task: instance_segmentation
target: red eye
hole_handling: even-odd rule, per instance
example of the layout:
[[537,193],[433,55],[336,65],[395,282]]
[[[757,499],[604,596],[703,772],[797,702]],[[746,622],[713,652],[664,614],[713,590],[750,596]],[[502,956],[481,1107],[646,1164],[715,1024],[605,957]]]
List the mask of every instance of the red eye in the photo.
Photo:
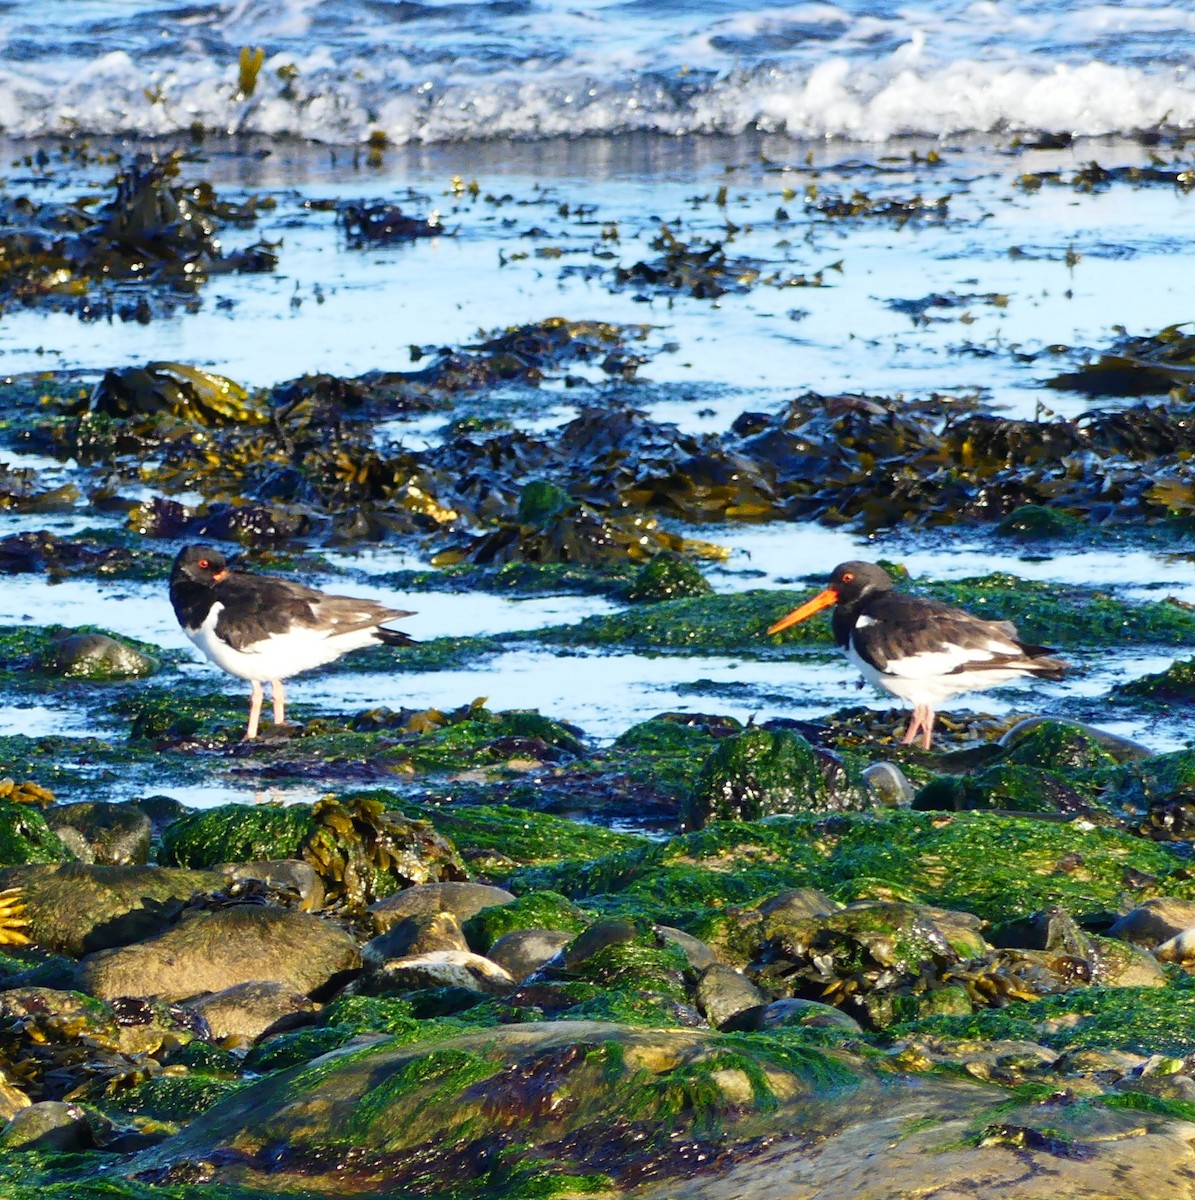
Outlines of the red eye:
[[210,560],[205,558],[198,561],[198,566],[202,569],[209,569],[211,565]]
[[853,572],[845,572],[842,576],[842,582],[849,582],[853,581],[855,577]]

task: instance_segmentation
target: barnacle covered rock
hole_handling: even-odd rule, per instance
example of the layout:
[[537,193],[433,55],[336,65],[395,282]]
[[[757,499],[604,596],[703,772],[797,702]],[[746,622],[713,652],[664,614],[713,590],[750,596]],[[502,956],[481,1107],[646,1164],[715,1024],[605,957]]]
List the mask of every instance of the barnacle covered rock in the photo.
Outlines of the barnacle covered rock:
[[800,735],[786,730],[749,729],[740,734],[722,739],[707,759],[700,778],[684,810],[683,824],[688,828],[699,828],[714,820],[752,820],[779,813],[861,810],[871,806],[868,793],[860,778],[836,756],[815,748]]

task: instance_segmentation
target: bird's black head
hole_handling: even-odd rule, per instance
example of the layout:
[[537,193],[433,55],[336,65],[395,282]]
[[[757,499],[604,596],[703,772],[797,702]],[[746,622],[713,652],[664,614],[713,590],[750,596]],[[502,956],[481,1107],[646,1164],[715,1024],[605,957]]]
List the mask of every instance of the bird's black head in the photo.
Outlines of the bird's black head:
[[894,588],[893,581],[886,571],[877,564],[856,560],[839,564],[831,574],[827,588],[836,594],[838,603],[849,603],[862,597],[866,594],[874,595]]
[[227,578],[229,568],[226,557],[221,551],[207,545],[193,545],[184,548],[177,556],[174,563],[171,576],[172,582],[186,581],[206,586],[214,586]]

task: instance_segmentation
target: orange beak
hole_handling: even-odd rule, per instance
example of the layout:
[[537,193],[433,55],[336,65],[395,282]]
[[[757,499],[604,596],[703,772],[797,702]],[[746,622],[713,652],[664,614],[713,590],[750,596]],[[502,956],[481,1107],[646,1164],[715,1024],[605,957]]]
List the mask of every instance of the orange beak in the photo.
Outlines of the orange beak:
[[834,605],[838,600],[838,594],[834,588],[827,588],[812,599],[791,612],[768,628],[767,635],[775,634],[805,620],[823,609]]
[[229,576],[229,568],[224,569],[211,575],[212,582],[217,583],[224,582]]

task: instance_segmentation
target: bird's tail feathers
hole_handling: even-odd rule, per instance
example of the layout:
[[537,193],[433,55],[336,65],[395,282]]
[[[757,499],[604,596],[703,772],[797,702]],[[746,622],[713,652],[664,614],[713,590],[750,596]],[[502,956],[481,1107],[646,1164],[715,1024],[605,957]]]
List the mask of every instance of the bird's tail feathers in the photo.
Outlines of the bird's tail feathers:
[[408,646],[418,644],[417,640],[402,631],[379,626],[375,631],[376,638],[384,644],[394,646]]

